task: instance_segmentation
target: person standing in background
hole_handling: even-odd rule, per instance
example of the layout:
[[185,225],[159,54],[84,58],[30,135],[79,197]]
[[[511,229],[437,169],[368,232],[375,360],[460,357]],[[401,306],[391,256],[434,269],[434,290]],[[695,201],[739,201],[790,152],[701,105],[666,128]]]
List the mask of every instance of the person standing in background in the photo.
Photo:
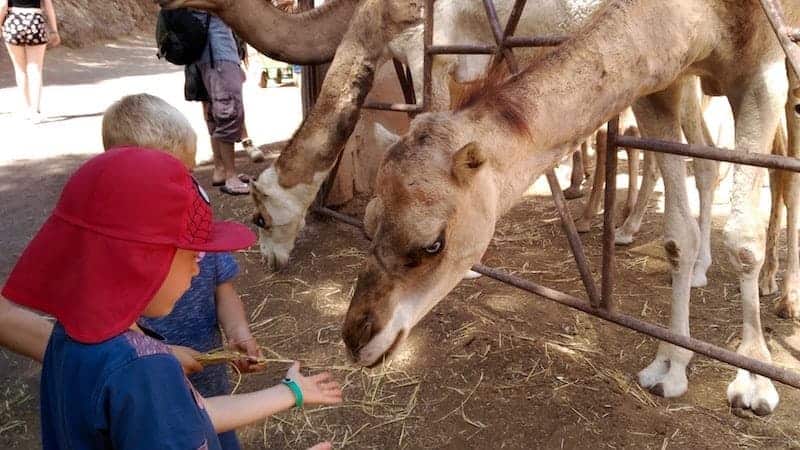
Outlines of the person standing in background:
[[43,67],[45,51],[48,45],[54,47],[60,44],[56,17],[52,0],[0,0],[0,23],[2,23],[2,34],[14,68],[16,82],[24,107],[22,114],[34,124],[40,123],[42,119],[40,108],[43,79]]
[[213,155],[214,169],[211,182],[216,185],[221,183],[220,190],[230,195],[249,195],[249,186],[237,175],[235,167],[234,144],[242,140],[244,128],[244,110],[242,98],[242,87],[245,76],[240,64],[240,58],[233,32],[220,18],[213,14],[197,11],[196,16],[204,21],[208,18],[208,36],[207,43],[198,64],[209,99],[203,102],[204,114],[210,136]]

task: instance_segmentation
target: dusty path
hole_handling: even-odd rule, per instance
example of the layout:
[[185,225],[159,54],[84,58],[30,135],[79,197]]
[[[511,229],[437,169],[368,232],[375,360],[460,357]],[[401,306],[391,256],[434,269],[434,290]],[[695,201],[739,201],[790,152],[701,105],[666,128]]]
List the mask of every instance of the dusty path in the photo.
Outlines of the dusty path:
[[[183,68],[156,59],[151,35],[146,34],[79,50],[59,48],[47,53],[45,64],[45,86],[42,99],[42,112],[47,118],[44,123],[34,126],[14,118],[11,113],[18,103],[12,67],[5,49],[0,50],[0,128],[3,132],[0,155],[0,162],[24,159],[41,159],[59,155],[96,153],[102,149],[100,135],[101,114],[106,107],[122,96],[142,92],[160,96],[178,108],[187,115],[200,136],[198,154],[199,161],[210,159],[210,148],[206,138],[200,103],[183,101]],[[295,87],[261,89],[256,84],[256,75],[248,74],[244,95],[249,132],[257,143],[274,142],[289,138],[301,119],[299,89]],[[251,64],[251,73],[258,69]]]

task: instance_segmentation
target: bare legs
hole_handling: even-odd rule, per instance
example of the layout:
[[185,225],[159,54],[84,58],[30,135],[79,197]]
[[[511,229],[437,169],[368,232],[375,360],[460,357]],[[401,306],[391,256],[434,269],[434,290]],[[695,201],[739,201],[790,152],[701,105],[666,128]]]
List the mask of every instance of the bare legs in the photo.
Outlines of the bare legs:
[[26,46],[21,46],[6,44],[14,69],[15,77],[21,100],[21,105],[20,109],[26,116],[38,121],[39,117],[43,75],[42,77],[44,57],[46,45]]

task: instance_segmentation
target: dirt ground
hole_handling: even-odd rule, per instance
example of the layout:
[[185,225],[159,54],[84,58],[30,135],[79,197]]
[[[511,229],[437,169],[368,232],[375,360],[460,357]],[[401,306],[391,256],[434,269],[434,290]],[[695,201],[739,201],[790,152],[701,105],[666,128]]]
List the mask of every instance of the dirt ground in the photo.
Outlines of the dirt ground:
[[[634,375],[651,361],[657,345],[654,340],[590,317],[485,278],[463,282],[418,325],[395,360],[386,366],[364,371],[348,364],[339,329],[368,244],[358,229],[325,219],[312,218],[301,235],[289,268],[275,275],[265,272],[256,248],[237,254],[243,270],[236,284],[246,305],[254,333],[271,362],[265,374],[233,376],[240,393],[274,384],[288,367],[287,359],[300,359],[306,368],[331,370],[344,385],[345,401],[343,405],[283,413],[239,431],[246,448],[303,448],[322,440],[332,440],[337,448],[719,448],[742,447],[775,448],[800,447],[800,434],[795,413],[800,403],[800,392],[778,385],[781,402],[775,414],[765,418],[733,415],[725,399],[725,388],[734,375],[732,367],[698,356],[691,367],[689,392],[682,398],[667,400],[651,396],[636,385]],[[483,262],[585,298],[552,201],[546,196],[530,195],[502,219]],[[33,160],[11,159],[0,163],[0,276],[4,280],[21,250],[46,217],[67,177],[88,155],[60,155],[57,147],[49,154]],[[723,217],[716,217],[713,238],[715,262],[709,273],[709,287],[693,290],[692,329],[694,336],[735,350],[742,326],[736,281],[724,262],[720,233]],[[38,365],[0,350],[0,448],[38,449]],[[619,250],[617,296],[623,311],[650,321],[665,323],[669,309],[669,279],[662,261],[644,252]],[[769,344],[777,362],[795,368],[800,347],[795,323],[778,319],[771,310],[771,299],[764,299],[762,316]],[[231,198],[209,188],[218,217],[247,221],[251,210],[249,198]],[[661,231],[661,212],[655,199],[635,245],[658,241]],[[593,268],[600,268],[600,219],[595,229],[583,238]],[[344,212],[361,217],[363,199],[344,208]],[[265,167],[239,161],[245,172],[256,174]],[[203,185],[211,184],[208,166],[197,171]],[[572,216],[577,216],[581,201],[571,201]],[[55,127],[41,131],[65,137]]]

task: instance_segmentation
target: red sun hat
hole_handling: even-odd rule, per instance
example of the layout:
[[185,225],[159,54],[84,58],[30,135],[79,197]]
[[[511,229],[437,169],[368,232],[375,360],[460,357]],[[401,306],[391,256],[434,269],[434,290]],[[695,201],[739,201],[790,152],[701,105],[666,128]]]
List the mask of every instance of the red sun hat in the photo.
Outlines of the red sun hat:
[[165,152],[138,148],[121,148],[108,151],[87,161],[69,179],[53,212],[20,257],[2,291],[3,296],[19,304],[53,315],[64,327],[68,335],[79,342],[96,343],[114,337],[135,322],[165,280],[177,249],[212,252],[237,250],[249,247],[256,237],[245,225],[229,222],[214,222],[209,198],[181,162]]

